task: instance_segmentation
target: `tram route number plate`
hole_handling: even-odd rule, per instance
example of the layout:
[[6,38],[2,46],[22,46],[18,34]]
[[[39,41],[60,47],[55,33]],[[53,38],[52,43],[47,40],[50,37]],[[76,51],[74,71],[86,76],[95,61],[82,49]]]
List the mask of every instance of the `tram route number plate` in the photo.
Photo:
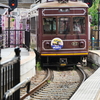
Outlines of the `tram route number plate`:
[[60,64],[60,66],[66,66],[65,62],[64,64]]

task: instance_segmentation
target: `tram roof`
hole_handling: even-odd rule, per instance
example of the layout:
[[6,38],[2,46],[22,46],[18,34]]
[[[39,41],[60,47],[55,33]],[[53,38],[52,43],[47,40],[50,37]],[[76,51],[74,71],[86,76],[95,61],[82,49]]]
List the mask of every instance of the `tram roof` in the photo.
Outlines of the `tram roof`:
[[76,2],[69,1],[66,3],[60,3],[56,1],[57,2],[48,2],[39,4],[35,6],[35,9],[42,8],[53,8],[66,7],[88,7],[88,5],[87,4],[80,1]]

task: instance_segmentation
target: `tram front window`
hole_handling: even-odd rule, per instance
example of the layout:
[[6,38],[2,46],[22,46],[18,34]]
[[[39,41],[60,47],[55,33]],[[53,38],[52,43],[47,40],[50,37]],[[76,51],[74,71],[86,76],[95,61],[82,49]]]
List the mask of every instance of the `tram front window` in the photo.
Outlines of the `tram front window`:
[[85,34],[85,17],[73,17],[73,33],[76,33],[74,34],[78,33]]
[[56,18],[43,18],[43,28],[44,34],[56,34]]
[[66,17],[60,17],[59,19],[59,23],[58,24],[59,28],[57,29],[59,29],[59,33],[62,34],[69,34],[70,30],[70,18]]

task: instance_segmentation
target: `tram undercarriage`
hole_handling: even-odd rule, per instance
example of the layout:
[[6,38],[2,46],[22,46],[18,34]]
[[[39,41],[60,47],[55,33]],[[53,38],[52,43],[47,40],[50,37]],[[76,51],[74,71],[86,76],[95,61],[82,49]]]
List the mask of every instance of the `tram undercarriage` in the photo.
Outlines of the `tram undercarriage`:
[[86,66],[87,62],[87,57],[85,56],[66,56],[68,57],[64,56],[66,57],[62,56],[55,56],[57,57],[53,56],[46,56],[48,57],[42,56],[41,59],[41,63],[43,67],[49,67],[47,66],[52,67],[54,66],[59,67],[63,67],[68,66],[66,67],[70,66],[68,67],[73,66],[78,64],[79,61],[82,65]]

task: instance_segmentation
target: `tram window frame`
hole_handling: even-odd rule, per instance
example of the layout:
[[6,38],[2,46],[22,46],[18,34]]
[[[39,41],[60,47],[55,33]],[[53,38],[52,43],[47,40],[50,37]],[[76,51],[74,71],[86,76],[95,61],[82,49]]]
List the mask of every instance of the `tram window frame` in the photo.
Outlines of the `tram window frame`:
[[37,33],[35,32],[36,30],[36,17],[35,16],[31,18],[30,25],[30,32],[33,34]]
[[[86,24],[85,16],[74,16],[72,17],[73,23],[73,28],[72,31],[73,29],[73,34],[86,34],[85,30]],[[76,23],[77,26],[77,30],[74,30],[74,26]],[[74,18],[76,17],[76,22],[75,22]],[[84,19],[83,21],[82,19],[83,17]],[[81,19],[77,19],[80,18],[81,18]],[[80,22],[80,20],[81,20],[81,21]]]
[[[56,17],[43,17],[43,34],[56,34],[57,33],[57,18]],[[53,19],[53,20],[50,20]],[[54,24],[55,21],[55,24]],[[56,25],[54,26],[54,25]],[[53,24],[52,23],[53,23]],[[44,28],[45,27],[45,28]]]
[[26,29],[26,19],[23,19],[23,29]]
[[[58,33],[61,34],[70,34],[71,31],[70,26],[71,21],[71,17],[67,17],[63,16],[61,17],[59,17],[58,20]],[[62,30],[59,29],[63,28],[62,29]],[[61,21],[62,19],[62,23]],[[63,19],[64,19],[64,20],[63,21]],[[60,24],[61,23],[63,24]],[[66,24],[67,24],[67,25],[66,26]]]

